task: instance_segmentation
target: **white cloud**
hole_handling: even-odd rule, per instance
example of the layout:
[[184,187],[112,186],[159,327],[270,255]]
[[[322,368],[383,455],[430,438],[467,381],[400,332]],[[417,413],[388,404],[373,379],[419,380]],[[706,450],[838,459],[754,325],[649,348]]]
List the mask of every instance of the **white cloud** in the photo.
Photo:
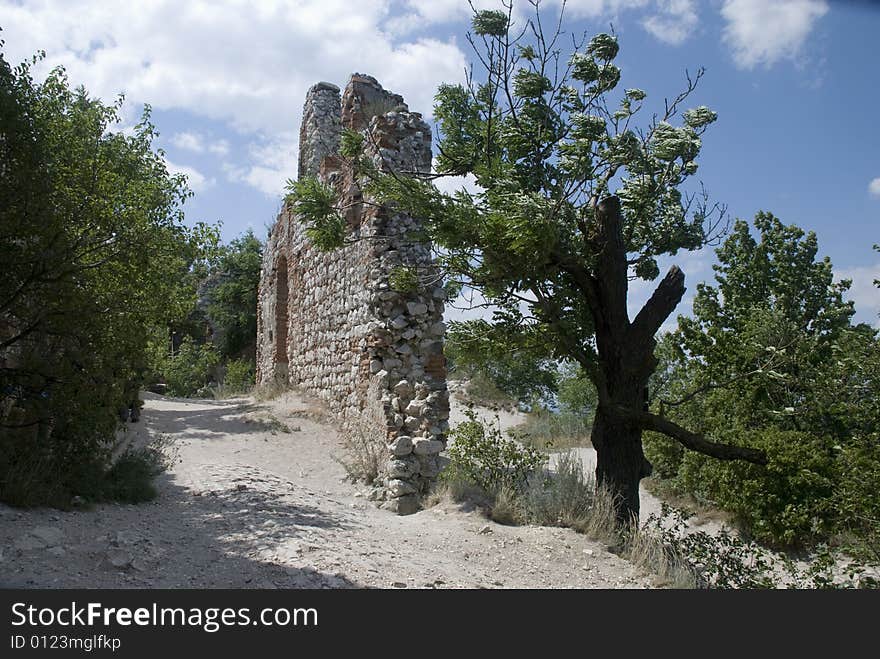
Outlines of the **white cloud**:
[[870,182],[868,187],[869,193],[872,197],[880,198],[880,177],[874,179]]
[[[650,10],[654,12],[641,18],[641,24],[652,36],[665,43],[679,45],[690,36],[699,22],[694,0],[566,0],[565,5],[565,19],[589,19],[595,21],[618,23],[622,14],[636,10]],[[457,21],[464,22],[469,25],[473,11],[465,0],[407,0],[408,13],[390,20],[388,26],[394,33],[403,34],[434,24],[445,24]],[[562,4],[562,0],[546,0],[541,7],[545,29],[555,28],[555,18]],[[525,2],[514,3],[512,18],[516,26],[523,26],[534,14],[534,10]],[[478,0],[473,3],[477,10],[503,8],[497,0]]]
[[804,45],[817,20],[829,11],[827,0],[724,0],[721,13],[726,22],[722,39],[732,48],[735,62],[740,68],[749,69],[761,64],[769,66],[783,59],[795,59],[801,54]]
[[866,322],[880,328],[880,290],[874,284],[874,280],[880,280],[880,262],[873,265],[840,269],[835,274],[835,280],[852,279],[852,284],[845,297],[855,302],[856,308],[856,321]]
[[177,148],[198,153],[203,153],[207,152],[215,155],[224,156],[229,153],[229,144],[227,140],[223,139],[208,141],[202,134],[194,132],[181,132],[172,136],[170,141]]
[[268,139],[256,141],[250,145],[248,152],[249,165],[237,166],[227,162],[222,166],[229,181],[247,184],[269,197],[277,197],[283,194],[285,184],[288,179],[295,177],[297,165],[298,139],[294,132],[285,132]]
[[170,174],[182,174],[186,176],[189,187],[193,192],[200,193],[214,186],[216,183],[215,179],[207,177],[196,169],[189,166],[176,164],[171,161],[166,159],[166,166]]
[[[575,18],[587,18],[614,17],[621,11],[641,8],[645,7],[649,4],[649,0],[568,0],[565,5],[566,15]],[[553,4],[561,4],[559,0],[555,0]]]
[[204,146],[202,142],[201,136],[195,133],[187,132],[179,133],[172,135],[171,142],[176,148],[200,153],[204,151]]
[[[314,83],[324,79],[344,86],[354,69],[375,76],[385,87],[403,95],[412,109],[430,115],[435,90],[441,82],[463,80],[466,58],[455,42],[421,38],[392,40],[387,30],[390,3],[386,0],[276,0],[257,3],[233,0],[221,3],[197,0],[180,3],[162,0],[146,3],[120,3],[107,0],[49,0],[25,4],[12,0],[0,0],[6,60],[16,63],[30,57],[37,48],[45,48],[48,57],[36,70],[38,75],[57,65],[65,66],[72,84],[84,84],[91,93],[107,101],[125,91],[128,111],[137,114],[139,105],[149,103],[158,110],[182,110],[192,117],[218,120],[257,143],[272,142],[280,135],[299,128],[305,92]],[[256,160],[232,163],[246,172],[245,180],[263,190],[276,187],[270,181],[278,173],[273,164]],[[210,141],[195,131],[186,131],[179,148],[224,155],[229,145]],[[292,168],[283,177],[296,175]]]
[[658,12],[642,19],[642,26],[657,39],[671,45],[680,45],[692,34],[698,24],[699,20],[694,0],[658,0]]
[[[442,192],[448,194],[452,194],[462,189],[472,194],[475,194],[482,191],[481,187],[477,185],[476,180],[473,174],[468,174],[464,176],[444,176],[433,181],[434,185]],[[435,174],[437,166],[435,158],[432,164]]]

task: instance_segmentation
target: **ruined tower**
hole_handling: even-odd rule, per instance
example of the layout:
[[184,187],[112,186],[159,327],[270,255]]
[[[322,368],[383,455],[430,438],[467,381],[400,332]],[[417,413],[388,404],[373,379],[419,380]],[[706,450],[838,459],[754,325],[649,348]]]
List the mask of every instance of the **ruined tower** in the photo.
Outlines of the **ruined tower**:
[[[431,171],[431,132],[419,113],[410,112],[402,97],[384,90],[374,78],[354,73],[341,97],[337,86],[320,82],[307,92],[300,135],[299,177],[316,176],[336,190],[346,211],[347,246],[331,252],[321,252],[311,245],[293,209],[284,206],[272,230],[265,249],[258,299],[257,383],[281,380],[323,399],[340,421],[343,431],[376,443],[385,457],[378,483],[382,506],[403,514],[417,511],[419,499],[439,472],[439,453],[444,449],[449,407],[443,341],[445,329],[442,319],[445,291],[432,273],[431,247],[418,236],[419,220],[360,197],[360,190],[338,153],[341,131],[349,128],[365,135],[366,154],[377,166],[404,174]],[[392,286],[392,275],[403,267],[414,268],[422,274],[417,290],[402,292]]]

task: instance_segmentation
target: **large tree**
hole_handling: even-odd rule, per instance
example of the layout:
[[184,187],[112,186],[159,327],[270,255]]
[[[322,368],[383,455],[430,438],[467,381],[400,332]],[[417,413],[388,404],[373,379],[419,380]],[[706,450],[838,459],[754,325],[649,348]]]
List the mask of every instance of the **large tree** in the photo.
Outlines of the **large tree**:
[[[636,121],[645,103],[646,92],[632,87],[619,94],[618,41],[606,33],[563,47],[562,17],[547,31],[536,1],[534,18],[517,27],[511,11],[476,11],[469,39],[480,63],[465,85],[442,85],[436,96],[435,116],[439,130],[436,175],[474,177],[478,192],[441,193],[426,177],[396,175],[357,156],[358,139],[343,139],[343,151],[359,170],[366,194],[377,200],[392,200],[410,214],[422,218],[448,275],[501,308],[493,322],[515,327],[539,326],[553,355],[579,363],[595,385],[599,397],[591,437],[598,454],[597,481],[616,495],[621,522],[639,514],[638,482],[652,471],[642,449],[642,431],[652,429],[674,438],[688,448],[719,458],[765,462],[763,452],[715,442],[646,409],[646,386],[656,366],[654,336],[685,293],[684,272],[672,266],[633,320],[626,310],[630,278],[653,280],[659,276],[657,257],[705,245],[721,213],[701,196],[684,193],[686,181],[696,173],[702,135],[717,115],[704,105],[680,112],[703,72],[687,78],[686,88],[639,129]],[[339,210],[326,203],[328,192],[301,182],[292,198],[314,227],[338,227]]]
[[207,318],[213,331],[213,340],[223,357],[236,358],[247,352],[252,359],[256,339],[257,327],[257,293],[261,269],[263,245],[250,229],[219,250],[219,255],[209,274],[199,287]]
[[845,486],[843,463],[859,461],[869,464],[871,434],[876,432],[878,383],[875,354],[878,348],[875,330],[865,325],[852,326],[853,303],[843,299],[850,281],[835,281],[830,259],[818,259],[817,236],[794,225],[787,226],[768,212],[759,212],[754,220],[755,232],[741,219],[716,253],[715,282],[699,284],[692,316],[680,316],[678,330],[665,336],[658,351],[662,364],[655,374],[652,390],[652,408],[681,424],[704,433],[765,448],[769,462],[768,469],[757,469],[743,463],[722,463],[694,453],[685,455],[672,441],[651,435],[646,442],[646,453],[673,486],[732,511],[751,536],[778,544],[809,543],[839,529],[843,509],[859,510],[850,486]]
[[[108,106],[81,88],[72,90],[62,69],[55,70],[42,82],[34,82],[28,63],[13,68],[0,56],[0,277],[0,496],[8,501],[45,503],[69,497],[72,481],[87,482],[83,469],[102,468],[123,406],[127,407],[136,395],[146,364],[147,335],[152,326],[164,325],[186,313],[195,296],[180,281],[216,237],[216,230],[200,224],[192,227],[183,222],[182,204],[190,193],[182,176],[169,175],[162,154],[151,147],[155,132],[147,110],[130,135],[116,130],[122,99]],[[52,490],[40,501],[37,482]]]

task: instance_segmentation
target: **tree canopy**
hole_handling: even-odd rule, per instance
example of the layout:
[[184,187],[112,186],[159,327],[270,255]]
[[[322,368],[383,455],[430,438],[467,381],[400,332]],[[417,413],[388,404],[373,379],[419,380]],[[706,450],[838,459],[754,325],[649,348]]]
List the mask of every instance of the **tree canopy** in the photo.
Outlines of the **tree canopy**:
[[115,130],[123,98],[108,106],[82,88],[71,89],[63,69],[56,69],[40,84],[32,79],[29,62],[13,68],[0,55],[0,257],[4,275],[0,282],[0,427],[4,440],[0,449],[0,496],[7,500],[37,495],[15,490],[24,479],[43,480],[54,495],[64,498],[85,469],[100,468],[119,418],[119,409],[133,402],[145,368],[146,339],[150,326],[167,323],[187,312],[193,293],[180,283],[184,276],[217,240],[216,230],[203,224],[186,225],[181,206],[190,194],[181,175],[169,175],[162,153],[151,147],[156,134],[148,107],[130,134]]
[[[358,144],[369,148],[369,132],[343,141],[368,198],[393,202],[406,213],[423,219],[425,232],[438,249],[438,262],[458,285],[476,289],[499,309],[492,321],[495,326],[541,334],[548,355],[577,363],[595,384],[599,399],[591,438],[598,454],[597,480],[618,495],[621,521],[638,512],[638,482],[651,471],[642,451],[641,431],[649,429],[665,433],[690,448],[721,458],[766,462],[763,452],[713,441],[645,408],[645,387],[656,366],[654,335],[682,299],[685,276],[677,266],[670,269],[632,321],[627,312],[628,283],[634,277],[651,280],[660,276],[656,257],[702,246],[712,238],[723,209],[709,204],[705,195],[687,193],[686,182],[695,175],[704,133],[717,117],[707,106],[683,107],[704,72],[687,77],[683,92],[661,104],[661,111],[641,122],[648,95],[638,88],[618,89],[621,74],[614,62],[620,46],[611,33],[575,41],[566,49],[561,15],[550,31],[536,3],[536,15],[524,25],[514,25],[511,11],[476,11],[469,38],[480,66],[464,85],[442,85],[437,93],[434,113],[438,129],[436,173],[430,177],[392,172],[361,155]],[[315,234],[332,235],[340,229],[332,191],[317,180],[296,185],[290,200]],[[432,177],[472,175],[478,188],[446,194],[432,184]]]

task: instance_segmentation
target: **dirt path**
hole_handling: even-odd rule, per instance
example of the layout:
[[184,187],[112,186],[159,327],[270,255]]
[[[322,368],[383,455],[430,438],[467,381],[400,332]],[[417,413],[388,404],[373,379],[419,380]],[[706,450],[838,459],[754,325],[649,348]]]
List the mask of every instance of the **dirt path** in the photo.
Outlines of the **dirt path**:
[[248,398],[222,401],[173,399],[147,395],[144,415],[133,441],[143,441],[147,435],[167,434],[178,451],[176,465],[161,478],[159,499],[144,505],[100,505],[89,511],[16,510],[0,505],[0,585],[21,587],[186,588],[335,588],[339,587],[422,588],[650,588],[651,580],[600,545],[567,529],[500,526],[474,513],[442,505],[403,518],[379,509],[364,499],[364,490],[343,480],[344,470],[332,457],[341,454],[335,430],[315,416],[315,408],[291,393],[273,401],[259,404]]

